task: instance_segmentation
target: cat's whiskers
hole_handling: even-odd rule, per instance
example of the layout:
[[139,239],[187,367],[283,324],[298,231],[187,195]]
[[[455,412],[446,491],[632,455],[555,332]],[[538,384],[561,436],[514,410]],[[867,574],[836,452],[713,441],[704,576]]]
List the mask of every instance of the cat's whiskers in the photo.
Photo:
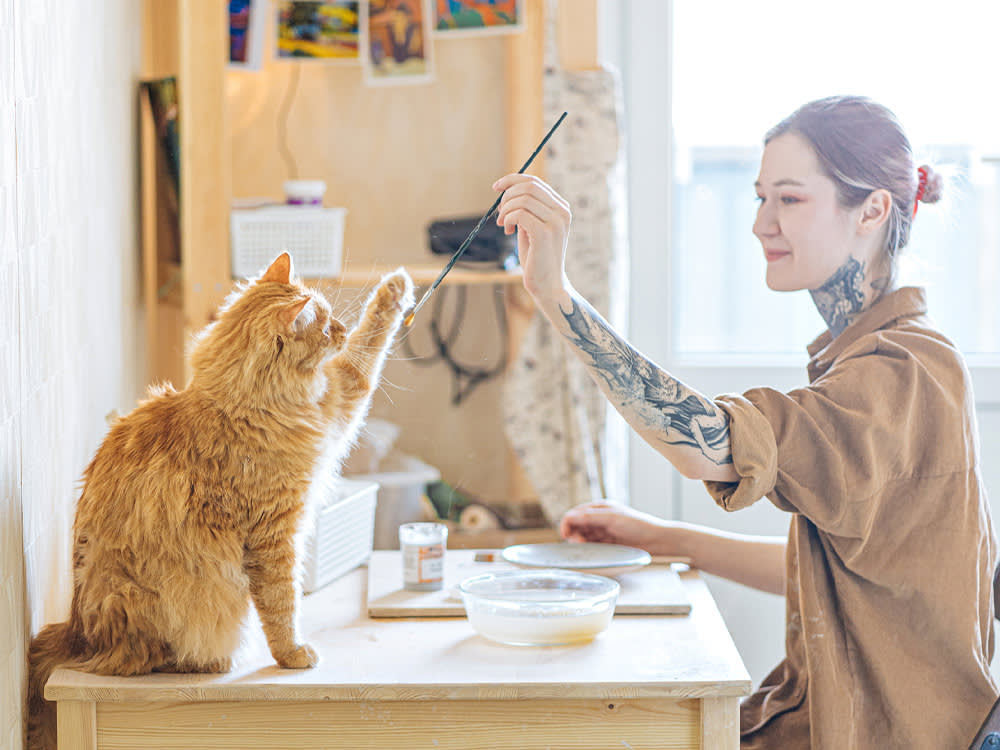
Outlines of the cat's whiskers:
[[392,403],[395,404],[386,386],[392,386],[392,388],[400,392],[413,393],[416,389],[411,386],[400,386],[393,382],[388,380],[383,376],[378,387],[378,390],[385,394],[386,398]]

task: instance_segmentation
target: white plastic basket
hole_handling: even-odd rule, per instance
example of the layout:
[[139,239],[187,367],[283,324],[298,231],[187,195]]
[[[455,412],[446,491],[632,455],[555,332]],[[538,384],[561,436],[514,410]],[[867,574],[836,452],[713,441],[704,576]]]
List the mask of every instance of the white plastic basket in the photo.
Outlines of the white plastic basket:
[[318,510],[313,528],[306,540],[303,570],[303,591],[310,594],[366,561],[370,556],[373,544],[375,512],[379,485],[372,481],[350,480],[341,478],[338,482],[328,502]]
[[259,274],[283,251],[291,253],[295,275],[307,278],[321,278],[338,276],[341,272],[344,228],[347,209],[309,206],[278,205],[256,208],[231,210],[231,265],[234,278],[246,278]]

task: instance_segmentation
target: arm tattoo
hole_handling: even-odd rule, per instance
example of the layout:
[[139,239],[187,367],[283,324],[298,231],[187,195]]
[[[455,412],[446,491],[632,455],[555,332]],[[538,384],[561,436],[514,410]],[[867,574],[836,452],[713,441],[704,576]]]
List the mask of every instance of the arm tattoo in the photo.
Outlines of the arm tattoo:
[[729,417],[709,400],[695,393],[644,357],[621,338],[589,304],[573,298],[571,311],[560,309],[571,331],[566,338],[589,358],[588,366],[592,373],[606,384],[610,400],[625,413],[631,412],[640,424],[657,433],[664,444],[688,446],[700,450],[705,457],[717,464],[732,464],[732,454],[729,442]]

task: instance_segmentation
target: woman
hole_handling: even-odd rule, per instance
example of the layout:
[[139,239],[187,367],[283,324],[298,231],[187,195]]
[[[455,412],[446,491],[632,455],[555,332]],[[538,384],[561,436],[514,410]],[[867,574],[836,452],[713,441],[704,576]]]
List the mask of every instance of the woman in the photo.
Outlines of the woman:
[[727,510],[741,509],[764,497],[792,516],[788,539],[737,537],[608,505],[591,504],[570,510],[561,521],[561,533],[568,539],[624,543],[658,554],[689,556],[699,569],[786,597],[786,657],[741,707],[741,748],[965,748],[994,702],[997,691],[988,671],[993,648],[991,584],[998,554],[979,466],[972,386],[960,353],[929,323],[923,290],[895,286],[896,257],[908,239],[918,203],[939,200],[942,180],[930,167],[915,168],[909,143],[891,111],[865,98],[834,97],[806,104],[767,134],[756,190],[760,206],[752,229],[766,253],[768,287],[779,291],[808,290],[828,327],[809,347],[809,386],[784,393],[766,387],[710,399],[642,357],[574,291],[563,265],[571,215],[566,201],[538,178],[508,174],[493,186],[504,193],[497,220],[509,234],[517,229],[525,285],[544,314],[572,346],[606,396],[638,433],[687,477],[702,479],[714,500]]

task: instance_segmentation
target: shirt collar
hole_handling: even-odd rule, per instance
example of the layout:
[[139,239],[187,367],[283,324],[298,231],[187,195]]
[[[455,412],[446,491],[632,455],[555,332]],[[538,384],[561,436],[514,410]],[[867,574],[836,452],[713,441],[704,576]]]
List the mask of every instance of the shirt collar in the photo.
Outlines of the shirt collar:
[[897,319],[925,314],[927,310],[925,289],[918,287],[902,287],[882,297],[856,319],[836,338],[832,338],[830,331],[826,330],[807,346],[807,351],[810,356],[808,371],[810,382],[826,372],[836,359],[847,347],[866,335],[886,327]]

